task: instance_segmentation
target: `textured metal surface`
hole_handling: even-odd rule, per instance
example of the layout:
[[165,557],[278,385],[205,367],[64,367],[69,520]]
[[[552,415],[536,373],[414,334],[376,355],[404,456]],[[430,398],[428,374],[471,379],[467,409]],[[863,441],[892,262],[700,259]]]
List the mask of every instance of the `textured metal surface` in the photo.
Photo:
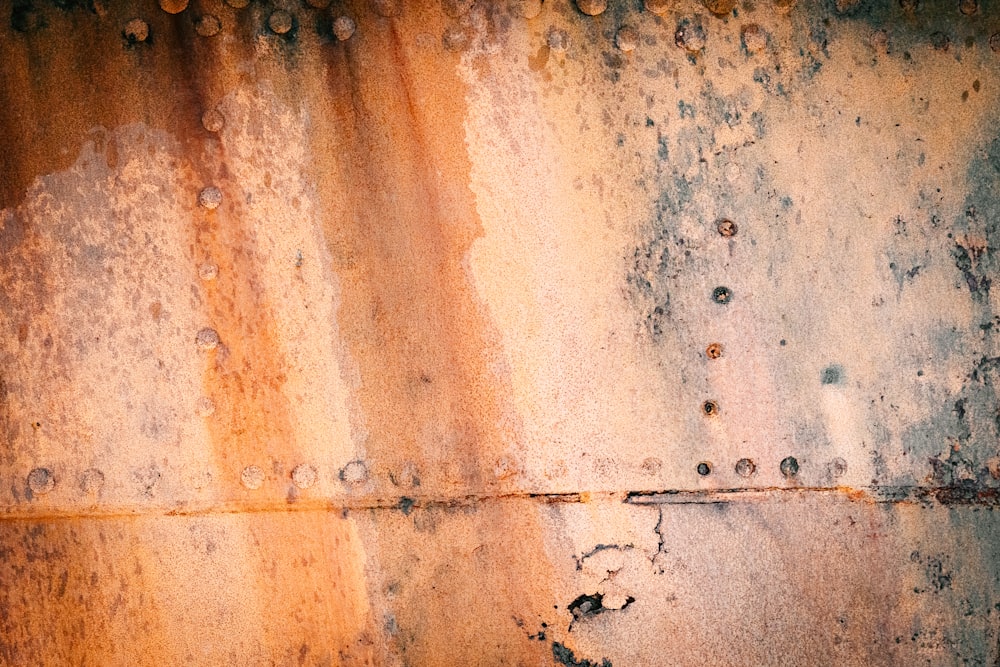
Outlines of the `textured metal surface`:
[[0,664],[900,664],[995,664],[998,660],[996,513],[1000,476],[994,257],[1000,211],[999,16],[987,2],[830,2],[471,2],[136,2],[6,1],[0,31]]

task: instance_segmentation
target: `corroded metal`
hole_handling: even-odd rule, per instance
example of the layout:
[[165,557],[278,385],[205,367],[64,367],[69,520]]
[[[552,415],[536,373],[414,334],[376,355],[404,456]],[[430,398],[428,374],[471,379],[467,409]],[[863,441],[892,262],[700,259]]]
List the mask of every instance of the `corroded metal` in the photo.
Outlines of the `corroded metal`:
[[996,515],[1000,473],[995,249],[1000,206],[1000,16],[982,3],[853,0],[759,3],[548,0],[131,2],[21,0],[3,5],[0,52],[0,592],[0,664],[681,664],[995,664],[998,659]]

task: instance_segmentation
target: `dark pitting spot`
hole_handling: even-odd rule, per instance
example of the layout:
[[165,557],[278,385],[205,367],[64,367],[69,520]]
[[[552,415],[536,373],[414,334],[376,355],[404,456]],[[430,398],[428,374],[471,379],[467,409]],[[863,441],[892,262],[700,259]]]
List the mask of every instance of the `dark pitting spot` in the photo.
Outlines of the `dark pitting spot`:
[[821,383],[825,385],[840,384],[843,382],[844,374],[843,368],[839,365],[830,365],[823,369],[821,376]]
[[702,476],[706,476],[710,474],[712,469],[710,462],[700,462],[697,466],[697,473]]
[[554,642],[552,648],[553,656],[556,662],[566,667],[613,667],[611,662],[608,658],[603,658],[600,663],[586,659],[576,660],[574,652],[559,642]]
[[728,304],[732,297],[732,293],[727,287],[719,286],[714,289],[712,293],[712,297],[715,302],[721,304]]
[[712,400],[704,401],[703,408],[704,414],[707,416],[714,416],[718,414],[720,410],[719,406],[717,402]]
[[406,497],[402,497],[399,501],[398,507],[405,515],[409,515],[411,512],[415,504],[415,500],[411,498]]
[[721,357],[723,350],[723,346],[719,343],[711,343],[706,349],[706,355],[708,359],[717,359]]

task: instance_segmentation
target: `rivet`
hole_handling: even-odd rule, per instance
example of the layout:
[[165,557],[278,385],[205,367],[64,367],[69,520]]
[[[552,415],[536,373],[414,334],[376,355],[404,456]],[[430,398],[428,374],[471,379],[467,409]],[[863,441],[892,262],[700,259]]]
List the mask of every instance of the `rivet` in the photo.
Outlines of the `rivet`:
[[675,0],[644,0],[644,7],[646,10],[655,14],[664,14],[669,10],[674,1]]
[[718,343],[713,343],[707,346],[705,354],[708,359],[717,359],[721,357],[723,353],[723,348],[722,344]]
[[398,16],[402,10],[402,4],[400,0],[371,0],[371,6],[374,12],[380,16],[388,18]]
[[887,31],[883,29],[879,29],[872,32],[870,39],[871,45],[875,52],[880,54],[884,54],[888,53],[889,39]]
[[703,5],[714,15],[721,18],[731,14],[736,4],[736,0],[701,0]]
[[844,475],[847,471],[848,464],[843,458],[837,457],[830,462],[830,472],[833,477],[838,478]]
[[630,52],[634,50],[638,47],[640,37],[639,32],[634,26],[622,26],[617,32],[615,38],[616,45],[622,52]]
[[711,462],[704,461],[697,464],[696,471],[701,476],[706,476],[710,474],[712,470]]
[[306,489],[314,485],[318,478],[318,473],[315,467],[309,464],[302,463],[298,465],[292,470],[291,477],[294,484],[301,489]]
[[737,233],[738,229],[737,224],[728,219],[721,219],[717,225],[717,229],[720,235],[724,237],[732,237]]
[[347,16],[338,16],[333,23],[333,35],[340,41],[346,41],[352,37],[356,30],[356,25],[354,20]]
[[506,454],[496,459],[494,467],[494,476],[499,480],[506,479],[514,475],[517,471],[517,464],[512,456]]
[[209,109],[203,113],[202,118],[203,127],[210,132],[217,133],[221,131],[225,124],[225,119],[221,112],[216,109]]
[[210,397],[204,396],[197,401],[196,410],[201,417],[208,417],[214,414],[216,408],[213,400]]
[[149,33],[149,26],[145,21],[139,18],[135,18],[126,23],[123,32],[124,38],[131,44],[144,42],[148,39]]
[[241,472],[240,478],[243,486],[250,490],[255,490],[260,488],[263,484],[265,480],[265,475],[262,469],[256,465],[247,465]]
[[85,495],[98,495],[104,487],[105,479],[103,472],[95,468],[91,468],[84,471],[80,477],[80,488]]
[[215,280],[218,275],[218,266],[212,262],[205,262],[199,267],[198,272],[200,279],[207,282]]
[[934,50],[946,52],[950,50],[951,39],[946,33],[939,31],[931,33],[930,38],[931,44]]
[[989,45],[991,49],[994,53],[1000,53],[1000,33],[994,33],[989,39]]
[[214,329],[205,327],[199,330],[196,336],[196,345],[203,350],[211,350],[216,348],[220,341],[219,335]]
[[570,39],[568,33],[564,30],[550,27],[546,35],[546,42],[551,51],[558,53],[564,53],[569,47]]
[[346,484],[351,486],[355,486],[363,484],[368,481],[369,475],[367,464],[363,461],[359,460],[348,462],[339,472],[339,479]]
[[189,4],[189,0],[159,0],[159,4],[162,10],[170,14],[177,14],[185,10]]
[[453,25],[446,28],[442,36],[442,44],[445,49],[451,52],[459,52],[465,49],[469,43],[469,36],[462,27]]
[[219,207],[222,201],[222,192],[218,187],[212,186],[204,187],[199,193],[198,200],[199,205],[209,210],[213,210]]
[[576,5],[581,12],[589,16],[596,16],[602,14],[607,8],[607,0],[576,0]]
[[518,7],[520,15],[526,19],[534,19],[541,13],[542,5],[542,0],[517,0]]
[[782,475],[787,478],[795,477],[799,471],[799,463],[795,457],[790,456],[783,459],[780,463],[779,469]]
[[452,18],[457,18],[467,13],[474,4],[475,0],[441,0],[442,9],[446,15]]
[[271,13],[268,19],[268,27],[276,34],[282,35],[287,33],[293,28],[293,16],[288,12],[280,9]]
[[658,474],[662,468],[662,460],[655,457],[646,457],[640,465],[640,468],[644,474],[651,475]]
[[35,468],[28,473],[27,480],[28,487],[34,495],[43,495],[49,493],[55,487],[55,480],[52,472],[46,468]]
[[703,403],[702,407],[703,411],[706,416],[714,416],[719,414],[720,408],[717,402],[713,400],[708,400]]
[[767,33],[757,24],[748,24],[742,27],[741,33],[742,43],[747,52],[753,54],[764,50],[767,45]]
[[745,458],[740,458],[735,465],[735,472],[740,476],[746,478],[750,477],[755,473],[756,467],[755,463],[751,459]]
[[209,37],[216,35],[221,31],[221,23],[219,19],[213,15],[203,15],[195,22],[195,30],[200,36]]
[[732,297],[732,294],[728,287],[720,286],[714,289],[712,293],[712,298],[716,303],[723,304],[729,303]]
[[675,44],[681,48],[692,54],[700,52],[706,46],[706,35],[704,29],[698,25],[685,20],[680,23],[675,32]]
[[978,12],[978,0],[959,0],[959,9],[962,14],[968,16],[972,16]]

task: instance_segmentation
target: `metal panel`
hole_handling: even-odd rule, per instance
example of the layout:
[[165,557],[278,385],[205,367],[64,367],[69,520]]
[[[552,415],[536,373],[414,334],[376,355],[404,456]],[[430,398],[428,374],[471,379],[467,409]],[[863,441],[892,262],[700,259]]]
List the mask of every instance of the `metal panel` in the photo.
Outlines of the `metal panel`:
[[990,3],[841,1],[792,3],[514,2],[134,2],[15,0],[0,27],[0,556],[0,663],[19,664],[613,664],[994,664],[997,656],[995,512],[1000,477],[994,251],[1000,210],[999,19]]

